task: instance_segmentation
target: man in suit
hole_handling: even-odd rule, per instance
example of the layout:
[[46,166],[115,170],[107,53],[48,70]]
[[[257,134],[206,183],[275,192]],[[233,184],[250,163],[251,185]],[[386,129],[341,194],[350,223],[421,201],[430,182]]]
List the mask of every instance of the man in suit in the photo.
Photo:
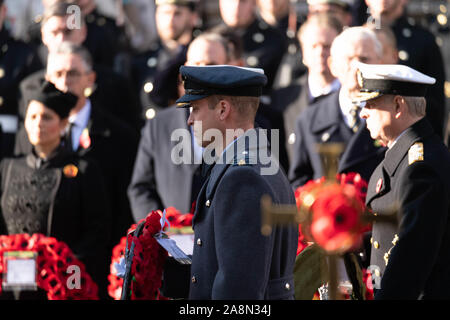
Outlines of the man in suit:
[[189,106],[191,110],[187,125],[192,127],[196,142],[206,149],[202,159],[207,166],[208,177],[198,196],[193,221],[193,226],[195,234],[191,273],[190,299],[294,299],[293,271],[298,241],[298,227],[274,227],[270,235],[264,236],[261,232],[261,197],[268,194],[274,203],[294,204],[295,200],[288,181],[274,158],[269,155],[268,167],[262,164],[262,155],[268,155],[269,149],[266,136],[259,130],[254,128],[254,120],[263,86],[267,83],[267,78],[261,69],[251,69],[233,66],[184,66],[179,69],[184,81],[185,95],[176,101],[181,106]]
[[[101,62],[94,58],[94,70],[97,75],[95,79],[95,84],[86,91],[84,95],[89,95],[92,100],[99,100],[99,104],[109,112],[126,122],[131,126],[138,128],[143,125],[138,106],[137,96],[132,89],[130,81],[126,78]],[[47,65],[48,54],[56,50],[62,42],[70,42],[76,45],[81,45],[85,46],[93,57],[94,52],[92,48],[87,47],[89,38],[91,42],[94,42],[90,36],[91,29],[88,28],[88,24],[85,17],[81,14],[79,28],[70,28],[73,18],[70,9],[71,4],[59,2],[54,5],[46,8],[41,24],[42,43],[39,44],[38,50],[43,67]],[[34,75],[25,80],[21,87],[26,87],[28,83],[36,81],[35,77],[42,78],[46,71],[41,70],[39,74]]]
[[436,134],[443,137],[444,131],[444,121],[446,117],[445,96],[444,92],[445,74],[445,69],[442,54],[434,36],[431,32],[417,24],[412,25],[408,20],[405,12],[406,0],[393,0],[389,1],[365,0],[371,15],[368,22],[382,27],[386,26],[392,28],[397,41],[399,63],[408,66],[425,74],[428,74],[436,79],[436,84],[431,87],[426,96],[427,104],[427,109],[426,116],[430,122]]
[[323,97],[339,89],[340,85],[339,80],[335,78],[331,72],[328,65],[328,58],[330,54],[330,48],[334,39],[342,30],[342,26],[338,19],[331,15],[327,14],[317,14],[309,17],[299,30],[297,37],[302,49],[303,62],[308,69],[307,74],[301,77],[287,87],[275,90],[272,94],[271,106],[283,113],[286,141],[286,148],[288,152],[290,162],[292,163],[293,157],[293,147],[296,139],[295,130],[295,121],[299,115],[309,106]]
[[333,75],[338,78],[341,84],[340,90],[329,95],[310,107],[297,118],[296,125],[296,141],[294,147],[294,160],[289,172],[289,177],[294,189],[310,180],[319,178],[325,175],[320,157],[316,149],[316,145],[331,142],[344,143],[345,147],[343,152],[339,159],[338,172],[358,172],[364,180],[368,181],[377,164],[382,160],[384,149],[376,146],[358,113],[358,106],[352,103],[352,97],[359,92],[360,87],[356,79],[357,70],[355,66],[355,61],[363,61],[369,63],[377,63],[381,57],[382,49],[381,45],[372,31],[363,27],[353,27],[345,30],[333,40],[329,61],[330,69]]
[[[78,97],[78,102],[71,112],[69,118],[69,129],[66,136],[66,145],[81,156],[94,159],[102,170],[108,197],[112,210],[112,235],[109,245],[110,249],[117,244],[121,237],[125,235],[127,230],[133,222],[129,203],[126,192],[130,180],[139,138],[136,132],[113,116],[105,112],[83,94],[86,89],[93,85],[95,78],[95,73],[92,68],[92,62],[89,52],[84,48],[70,43],[64,42],[53,52],[49,56],[46,72],[45,79],[53,83],[61,91],[70,91]],[[18,153],[27,153],[30,149],[30,144],[25,134],[21,134],[16,142],[16,149]],[[106,262],[110,263],[110,257],[106,257]]]
[[[394,219],[388,223],[386,219],[373,222],[373,230],[371,264],[372,277],[377,285],[375,289],[375,299],[449,299],[450,269],[450,153],[425,117],[426,105],[426,90],[437,80],[404,65],[388,66],[359,64],[362,86],[360,96],[355,99],[366,103],[360,114],[365,119],[372,138],[382,140],[389,148],[384,159],[375,170],[369,181],[366,203],[374,215],[382,217],[390,214]],[[381,276],[381,283],[376,282]]]

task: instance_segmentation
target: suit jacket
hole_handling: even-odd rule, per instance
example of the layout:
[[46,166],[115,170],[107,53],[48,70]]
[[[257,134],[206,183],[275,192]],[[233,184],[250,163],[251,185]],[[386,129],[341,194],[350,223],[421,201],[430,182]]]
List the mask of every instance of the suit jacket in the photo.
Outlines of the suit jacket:
[[340,157],[338,168],[338,173],[351,172],[356,172],[360,174],[362,178],[368,181],[373,171],[383,158],[384,154],[385,148],[377,147],[365,125],[365,121],[362,121],[357,132],[353,133],[344,121],[341,112],[339,104],[339,90],[321,99],[309,108],[297,118],[296,125],[296,139],[294,147],[294,159],[289,172],[289,178],[293,187],[296,188],[312,179],[316,179],[321,177],[325,174],[323,170],[321,159],[316,149],[316,144],[331,142],[344,143],[345,147],[344,151]]
[[283,116],[285,134],[286,140],[285,144],[289,159],[289,163],[292,163],[294,154],[294,150],[293,149],[295,141],[295,124],[298,117],[310,104],[309,98],[308,79],[307,73],[290,85],[286,87],[274,90],[271,95],[271,107],[279,111]]
[[136,222],[146,217],[149,212],[153,210],[163,209],[172,206],[184,213],[190,212],[191,206],[202,184],[195,184],[195,180],[201,177],[199,168],[201,164],[177,164],[172,161],[172,151],[180,141],[171,141],[171,136],[174,130],[181,129],[190,134],[182,140],[193,154],[190,132],[187,125],[188,109],[178,109],[173,106],[158,113],[155,118],[148,120],[142,132],[132,177],[128,192],[134,219]]
[[[265,194],[269,195],[274,203],[295,204],[294,194],[282,170],[270,175],[264,175],[258,152],[267,153],[267,139],[259,139],[259,145],[251,144],[243,149],[238,147],[238,151],[230,156],[226,153],[211,167],[209,175],[198,196],[193,221],[193,227],[195,232],[193,258],[191,268],[191,284],[189,298],[194,300],[225,299],[293,299],[294,295],[293,271],[298,241],[298,227],[274,227],[270,236],[262,236],[261,231],[261,197]],[[239,139],[244,139],[254,132],[258,134],[259,129],[249,131]],[[233,143],[228,150],[233,150],[237,143]]]
[[375,170],[369,183],[366,202],[375,214],[382,216],[388,214],[393,208],[397,223],[375,222],[373,226],[371,265],[378,270],[381,280],[381,289],[377,290],[375,299],[417,299],[420,295],[424,299],[449,299],[450,269],[450,153],[435,133],[426,119],[422,119],[404,132],[398,140],[386,153],[386,157]]

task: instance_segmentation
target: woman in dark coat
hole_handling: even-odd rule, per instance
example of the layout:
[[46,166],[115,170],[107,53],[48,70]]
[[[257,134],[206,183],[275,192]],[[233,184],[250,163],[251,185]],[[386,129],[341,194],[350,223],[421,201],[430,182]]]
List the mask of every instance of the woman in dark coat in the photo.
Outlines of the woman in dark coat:
[[106,277],[108,266],[105,262],[109,260],[109,254],[106,250],[109,234],[110,213],[106,199],[103,182],[98,167],[89,160],[79,158],[65,146],[61,138],[65,133],[70,110],[76,103],[77,97],[69,93],[64,93],[55,88],[53,84],[45,82],[29,101],[25,121],[25,127],[30,141],[33,146],[32,152],[25,156],[5,159],[0,163],[1,184],[0,221],[0,234],[38,233],[55,238],[66,243],[74,253],[85,265],[88,272],[99,287],[99,294],[102,298],[106,285]]

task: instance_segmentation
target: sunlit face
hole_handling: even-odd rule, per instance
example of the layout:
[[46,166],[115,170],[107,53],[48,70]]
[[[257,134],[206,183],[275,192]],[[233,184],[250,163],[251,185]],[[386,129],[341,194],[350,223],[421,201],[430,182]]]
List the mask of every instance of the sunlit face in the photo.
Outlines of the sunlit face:
[[280,17],[288,10],[289,6],[289,0],[258,0],[257,2],[259,9],[267,12],[271,12],[275,17]]
[[300,38],[303,57],[303,63],[307,66],[310,73],[317,74],[329,74],[330,72],[327,62],[328,57],[330,56],[330,49],[332,43],[338,32],[330,28],[325,29],[317,26],[310,26],[302,35],[301,40]]
[[190,31],[195,25],[195,15],[188,7],[184,6],[177,5],[171,4],[163,4],[157,6],[155,16],[158,33],[162,41],[177,40],[188,30]]
[[360,113],[361,118],[366,119],[366,124],[371,136],[374,140],[379,139],[387,145],[389,141],[393,141],[396,137],[395,122],[395,103],[392,95],[385,95],[366,102]]
[[404,0],[366,0],[366,3],[369,9],[370,9],[370,13],[375,16],[379,16],[397,10],[398,6],[403,5]]
[[89,71],[86,65],[80,56],[75,54],[52,54],[50,59],[48,59],[47,70],[46,76],[48,81],[52,82],[58,90],[65,92],[69,91],[79,97],[84,97],[85,89],[88,88],[92,88],[95,81],[95,75],[93,71]]
[[222,44],[217,41],[209,41],[201,39],[197,39],[190,46],[187,53],[187,58],[186,65],[193,66],[218,65],[222,65],[227,63],[227,55],[224,48]]
[[83,24],[81,28],[74,28],[72,29],[68,28],[67,17],[53,16],[46,21],[43,25],[41,30],[42,36],[42,41],[47,48],[48,48],[49,52],[54,52],[61,43],[65,41],[75,44],[80,45],[83,43],[86,38],[86,28]]
[[360,87],[357,78],[357,70],[356,62],[360,62],[368,64],[376,64],[380,62],[379,56],[377,55],[374,42],[369,39],[359,39],[356,41],[352,41],[347,44],[342,46],[335,56],[331,57],[333,61],[331,69],[334,76],[338,78],[343,88],[351,95],[359,93]]
[[194,134],[195,139],[198,144],[203,147],[206,147],[213,141],[205,140],[205,132],[210,129],[218,129],[220,126],[220,121],[219,117],[220,113],[216,104],[215,109],[211,109],[207,106],[209,105],[208,98],[197,100],[191,102],[190,114],[187,122],[189,126],[192,126]]
[[220,0],[219,5],[221,16],[226,25],[234,28],[245,27],[251,24],[255,17],[255,12],[256,4],[255,0]]
[[29,104],[27,110],[24,124],[30,143],[34,146],[50,146],[59,144],[61,135],[67,124],[67,119],[61,120],[59,116],[52,109],[48,108],[40,102],[33,100]]

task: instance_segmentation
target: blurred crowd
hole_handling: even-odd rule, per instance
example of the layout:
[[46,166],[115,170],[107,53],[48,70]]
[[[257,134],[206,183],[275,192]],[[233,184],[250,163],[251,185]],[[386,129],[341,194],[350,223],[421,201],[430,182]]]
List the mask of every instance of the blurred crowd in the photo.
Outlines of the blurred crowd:
[[[448,143],[450,136],[448,113],[450,94],[450,42],[449,1],[377,0],[54,0],[2,0],[0,12],[0,155],[2,159],[25,157],[33,153],[38,159],[36,144],[30,140],[30,130],[26,123],[31,100],[40,101],[45,105],[47,99],[37,99],[36,94],[46,82],[53,83],[57,91],[73,93],[78,99],[72,110],[60,139],[81,159],[91,159],[99,174],[104,192],[97,198],[92,187],[90,196],[79,201],[97,202],[95,211],[79,216],[97,221],[97,227],[86,231],[81,225],[79,237],[72,235],[69,240],[82,257],[86,250],[99,258],[91,263],[104,268],[95,272],[104,298],[111,251],[132,224],[145,217],[149,211],[173,206],[182,212],[189,212],[202,183],[201,165],[176,165],[171,162],[171,130],[186,127],[187,111],[173,108],[176,99],[184,94],[179,72],[180,65],[226,64],[262,68],[268,77],[256,118],[257,125],[268,130],[279,129],[280,147],[278,157],[294,188],[323,173],[317,167],[320,160],[308,145],[312,141],[347,141],[359,130],[352,122],[350,107],[344,109],[345,101],[359,88],[352,62],[356,60],[367,63],[404,64],[435,78],[437,82],[427,94],[427,117],[436,132]],[[331,103],[340,102],[344,123],[351,129],[342,136],[331,129],[333,122],[310,111],[311,106]],[[380,159],[377,153],[371,164],[362,163],[362,170],[351,161],[346,171],[358,171],[367,179]],[[6,181],[10,170],[4,164],[1,170],[2,213],[8,211],[9,202],[5,200]],[[76,244],[82,237],[91,238],[98,245]],[[4,227],[0,224],[0,232],[11,233],[11,225],[5,217]],[[16,232],[46,232],[38,228],[16,228]],[[201,156],[201,151],[192,142],[193,154]],[[94,218],[95,212],[101,212],[102,221]],[[340,36],[338,43],[332,48],[333,40]],[[50,207],[57,201],[51,198]],[[302,120],[296,121],[302,113]]]

